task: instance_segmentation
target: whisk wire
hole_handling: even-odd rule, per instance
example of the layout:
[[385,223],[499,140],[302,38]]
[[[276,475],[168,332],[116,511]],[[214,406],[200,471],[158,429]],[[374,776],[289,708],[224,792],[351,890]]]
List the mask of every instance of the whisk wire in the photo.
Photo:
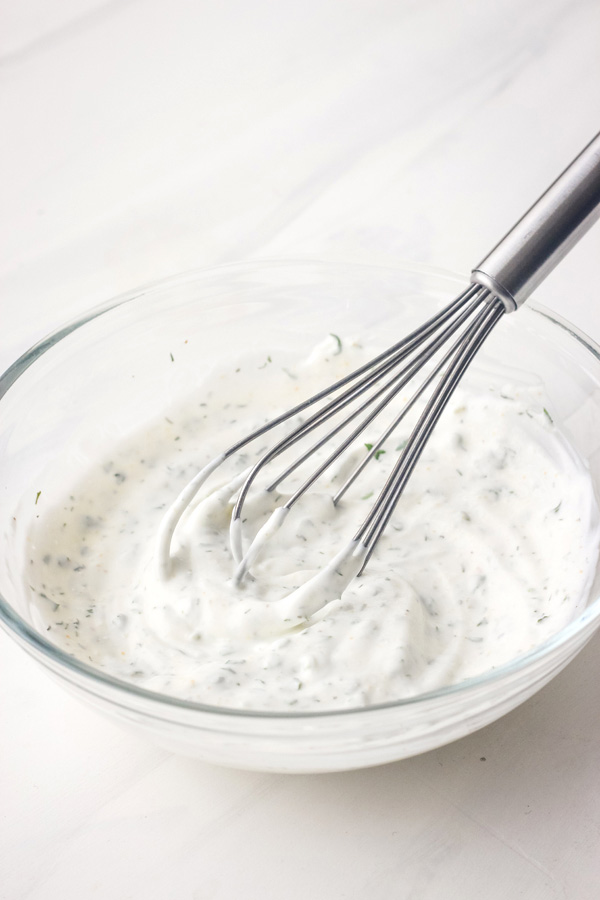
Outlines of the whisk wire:
[[367,550],[360,573],[366,565],[381,535],[385,529],[409,479],[440,416],[470,363],[481,345],[506,311],[502,302],[494,298],[493,302],[488,303],[474,321],[452,347],[449,354],[453,359],[435,389],[415,427],[402,453],[372,509],[356,533],[354,540],[363,544]]
[[[333,497],[333,503],[336,505],[373,457],[377,455],[377,453],[424,393],[450,359],[455,351],[454,345],[440,360],[426,377],[411,397],[404,405],[398,414],[387,427],[377,441],[371,447],[348,477],[342,486]],[[435,346],[427,357],[422,358],[406,380],[406,385],[435,352],[457,328],[448,328],[444,335],[438,339]],[[457,325],[462,324],[482,302],[487,292],[483,290],[477,299],[465,313]]]

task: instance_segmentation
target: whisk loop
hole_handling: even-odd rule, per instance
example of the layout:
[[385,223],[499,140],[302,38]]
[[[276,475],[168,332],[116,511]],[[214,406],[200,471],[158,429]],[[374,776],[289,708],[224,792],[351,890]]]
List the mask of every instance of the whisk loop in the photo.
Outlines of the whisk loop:
[[[434,316],[400,341],[340,380],[266,423],[233,445],[205,466],[182,491],[165,516],[158,537],[158,555],[160,571],[165,578],[170,574],[172,537],[181,517],[205,482],[224,461],[273,429],[318,404],[323,403],[289,433],[276,442],[250,469],[231,484],[232,494],[239,488],[231,519],[230,540],[233,559],[237,565],[233,579],[239,584],[259,558],[272,535],[282,526],[290,510],[328,468],[344,453],[391,402],[440,351],[452,336],[459,332],[459,338],[438,361],[344,482],[332,499],[335,506],[431,384],[439,377],[439,383],[373,507],[350,544],[336,558],[337,567],[352,557],[353,565],[344,567],[352,572],[350,578],[362,571],[399,499],[407,479],[415,465],[436,422],[466,366],[485,337],[504,312],[504,307],[486,288],[473,284]],[[276,508],[245,550],[243,546],[242,514],[250,489],[261,471],[283,453],[328,422],[333,425],[271,481],[265,490],[273,491],[297,469],[350,425],[354,426],[283,505]]]
[[[439,381],[376,501],[347,549],[347,555],[361,560],[356,574],[360,574],[368,561],[399,500],[406,483],[423,450],[435,424],[476,351],[505,311],[504,305],[485,288],[474,284],[461,294],[452,304],[406,339],[406,345],[395,349],[386,360],[361,377],[354,372],[355,383],[273,446],[253,467],[241,488],[232,514],[231,545],[237,567],[234,578],[239,583],[259,558],[272,535],[281,527],[293,506],[423,368],[461,326],[466,327],[450,349],[435,366],[352,472],[333,498],[333,504],[337,503],[438,375]],[[407,362],[316,442],[269,484],[268,492],[278,486],[298,467],[329,442],[353,420],[366,413],[356,426],[311,474],[286,502],[275,510],[258,532],[246,552],[242,553],[241,526],[243,508],[250,489],[259,472],[275,458],[301,440],[321,424],[344,410],[403,362]],[[339,389],[339,383],[330,390]],[[418,350],[416,357],[410,355]]]

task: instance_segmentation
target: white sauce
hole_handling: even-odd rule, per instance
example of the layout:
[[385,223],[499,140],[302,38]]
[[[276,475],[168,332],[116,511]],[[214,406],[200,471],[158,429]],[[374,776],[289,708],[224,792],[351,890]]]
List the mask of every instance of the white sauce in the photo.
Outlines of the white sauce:
[[[233,482],[265,446],[262,439],[214,471],[175,531],[170,574],[161,575],[156,540],[166,509],[201,467],[256,426],[374,355],[345,340],[342,353],[331,336],[301,365],[263,353],[207,378],[204,392],[178,409],[165,410],[138,437],[115,446],[111,458],[95,461],[84,479],[65,487],[63,503],[39,503],[39,515],[30,533],[28,585],[40,623],[57,644],[93,666],[146,688],[213,705],[268,710],[311,710],[361,706],[408,697],[485,672],[539,645],[584,607],[595,565],[599,538],[598,512],[588,471],[553,422],[540,388],[510,384],[477,390],[459,389],[451,400],[363,576],[352,579],[340,597],[336,566],[326,564],[345,548],[379,492],[412,424],[407,422],[363,472],[336,510],[330,498],[393,416],[384,413],[341,464],[336,464],[291,511],[280,528],[271,533],[252,569],[252,576],[236,587],[229,535]],[[294,475],[276,491],[252,490],[244,510],[243,546],[300,482]],[[271,479],[285,467],[284,456],[268,468]]]

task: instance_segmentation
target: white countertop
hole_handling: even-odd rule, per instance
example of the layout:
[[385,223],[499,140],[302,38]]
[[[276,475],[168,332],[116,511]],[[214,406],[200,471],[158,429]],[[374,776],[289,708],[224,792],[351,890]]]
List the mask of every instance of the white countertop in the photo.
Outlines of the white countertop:
[[[389,262],[407,259],[466,273],[600,127],[600,4],[595,0],[234,0],[219,3],[148,0],[27,0],[3,7],[0,29],[1,189],[0,255],[0,364],[2,368],[49,330],[100,300],[175,271],[252,257],[314,257]],[[114,727],[61,691],[4,633],[0,637],[0,899],[19,900],[271,898],[329,900],[513,900],[596,900],[600,893],[600,639],[593,640],[567,670],[522,707],[482,731],[433,753],[378,769],[323,776],[278,776],[223,770],[167,754]],[[596,227],[539,290],[538,298],[600,341],[600,229]]]

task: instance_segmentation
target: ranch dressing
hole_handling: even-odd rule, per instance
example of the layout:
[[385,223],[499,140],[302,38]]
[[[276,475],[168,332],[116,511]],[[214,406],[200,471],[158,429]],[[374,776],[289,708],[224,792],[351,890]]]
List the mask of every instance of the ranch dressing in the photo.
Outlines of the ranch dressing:
[[[355,343],[330,336],[303,362],[262,352],[208,375],[201,394],[162,412],[137,436],[115,444],[111,456],[90,462],[86,476],[65,486],[62,501],[41,505],[29,537],[27,582],[38,623],[59,646],[102,671],[148,689],[207,704],[242,709],[299,711],[357,707],[405,698],[480,674],[538,646],[584,607],[596,561],[599,536],[598,512],[588,471],[553,421],[540,387],[511,384],[455,391],[364,574],[340,590],[330,561],[345,548],[377,496],[410,431],[411,422],[403,423],[335,509],[330,497],[391,419],[382,414],[343,460],[335,464],[292,509],[240,586],[234,585],[229,529],[235,482],[272,439],[267,435],[214,471],[175,531],[168,575],[160,572],[156,538],[167,507],[198,470],[241,436],[309,394],[339,378],[374,354]],[[263,488],[286,465],[284,457],[268,468],[265,481],[252,490],[244,508],[244,545],[304,479],[297,474],[270,493]]]

